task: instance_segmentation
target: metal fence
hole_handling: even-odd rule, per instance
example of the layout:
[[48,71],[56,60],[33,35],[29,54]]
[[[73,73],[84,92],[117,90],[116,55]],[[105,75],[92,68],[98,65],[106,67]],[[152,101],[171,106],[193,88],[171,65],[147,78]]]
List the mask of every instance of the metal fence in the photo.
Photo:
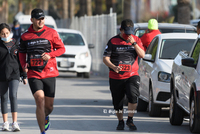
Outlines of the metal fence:
[[71,21],[70,29],[73,29],[81,31],[84,36],[89,44],[94,44],[95,48],[90,50],[92,57],[92,62],[91,73],[95,75],[108,76],[108,67],[104,65],[103,61],[102,60],[104,50],[109,39],[115,35],[116,35],[117,31],[117,26],[116,13],[111,13],[107,15],[105,15],[87,16],[82,17],[78,18],[79,17],[74,17]]

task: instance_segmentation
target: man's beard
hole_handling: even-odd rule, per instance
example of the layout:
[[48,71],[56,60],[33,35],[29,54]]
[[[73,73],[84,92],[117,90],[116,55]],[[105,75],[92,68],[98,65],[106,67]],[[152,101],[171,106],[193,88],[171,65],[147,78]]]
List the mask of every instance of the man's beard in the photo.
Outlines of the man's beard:
[[44,25],[43,26],[39,27],[41,26],[37,26],[37,29],[40,30],[42,29]]

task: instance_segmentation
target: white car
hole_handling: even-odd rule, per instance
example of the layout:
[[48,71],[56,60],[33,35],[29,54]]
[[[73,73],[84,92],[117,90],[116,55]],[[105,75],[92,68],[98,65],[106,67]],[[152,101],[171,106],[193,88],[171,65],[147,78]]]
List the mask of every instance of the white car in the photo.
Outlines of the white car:
[[150,116],[160,116],[162,107],[168,107],[170,103],[170,80],[172,64],[174,59],[179,52],[179,51],[183,50],[186,52],[190,51],[194,42],[197,37],[197,33],[168,33],[166,34],[160,34],[155,37],[150,44],[147,49],[144,59],[141,59],[138,72],[140,77],[140,95],[138,101],[138,105],[137,110],[140,111],[146,111],[148,105],[149,115]]
[[194,133],[200,133],[200,36],[199,36],[193,46],[189,54],[190,55],[188,55],[181,51],[176,57],[173,64],[172,68],[170,84],[171,99],[170,100],[170,123],[173,125],[181,125],[183,121],[184,116],[188,116],[189,114],[189,127],[191,132]]
[[[28,29],[32,23],[30,19],[31,19],[31,15],[21,15],[17,17],[18,22],[19,22],[23,32],[27,30],[28,30]],[[51,28],[52,28],[56,29],[57,27],[56,23],[52,16],[45,15],[45,25]]]
[[94,45],[90,44],[88,44],[80,31],[69,29],[63,29],[60,28],[56,29],[65,46],[66,50],[66,52],[62,55],[56,58],[57,60],[58,71],[72,72],[76,72],[78,77],[84,76],[82,77],[87,78],[91,77],[90,76],[91,62],[91,55],[89,49],[94,47]]

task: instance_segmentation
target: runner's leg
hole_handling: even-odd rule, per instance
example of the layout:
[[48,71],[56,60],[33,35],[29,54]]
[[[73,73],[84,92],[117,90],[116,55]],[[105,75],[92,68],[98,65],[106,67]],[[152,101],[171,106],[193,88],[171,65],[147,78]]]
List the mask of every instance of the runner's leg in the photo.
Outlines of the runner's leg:
[[36,115],[39,127],[41,131],[41,132],[45,131],[45,101],[44,92],[43,90],[39,90],[35,92],[34,95],[35,100],[36,104]]
[[1,102],[1,110],[4,123],[5,121],[6,123],[7,119],[8,114],[7,116],[8,111],[7,107],[8,97],[8,82],[7,81],[4,81],[0,82],[0,88]]
[[18,108],[17,103],[17,93],[19,84],[19,80],[13,80],[9,82],[9,96],[11,107],[12,116],[13,122],[17,122],[17,106]]

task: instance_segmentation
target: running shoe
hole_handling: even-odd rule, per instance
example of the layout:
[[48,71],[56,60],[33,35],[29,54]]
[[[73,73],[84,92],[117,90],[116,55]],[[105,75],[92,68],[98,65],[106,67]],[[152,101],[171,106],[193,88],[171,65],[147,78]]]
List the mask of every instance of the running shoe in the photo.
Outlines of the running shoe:
[[46,134],[44,130],[41,134]]
[[7,121],[5,122],[4,122],[2,127],[2,131],[9,131],[9,122]]
[[20,131],[20,128],[17,122],[13,122],[15,123],[12,123],[12,130],[13,132]]
[[47,131],[49,129],[50,125],[49,116],[46,116],[45,121],[45,131]]
[[121,122],[120,120],[116,129],[119,130],[124,130],[124,120],[121,120]]
[[137,130],[137,128],[134,124],[132,119],[127,119],[126,125],[128,126],[130,131]]

